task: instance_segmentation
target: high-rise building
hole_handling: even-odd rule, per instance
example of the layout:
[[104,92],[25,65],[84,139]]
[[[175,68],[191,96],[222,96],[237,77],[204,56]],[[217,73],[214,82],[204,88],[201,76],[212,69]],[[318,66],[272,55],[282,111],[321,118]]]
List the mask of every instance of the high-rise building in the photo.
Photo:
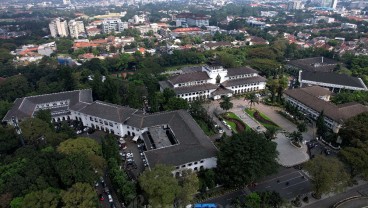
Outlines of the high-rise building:
[[71,0],[63,0],[63,4],[66,5],[67,5],[71,4]]
[[302,9],[302,5],[303,6],[301,1],[299,0],[294,0],[296,1],[292,1],[288,3],[288,10],[298,10]]
[[339,0],[322,0],[321,3],[321,7],[331,8],[336,9],[336,8],[338,1]]
[[52,20],[49,25],[50,30],[52,38],[53,37],[58,37],[56,36],[63,37],[67,37],[69,34],[67,22],[66,20],[58,18]]
[[119,19],[117,18],[113,18],[115,19],[105,19],[102,24],[102,29],[103,33],[120,32],[121,32],[128,28],[128,24],[127,22],[123,22]]
[[85,32],[84,24],[83,21],[79,21],[71,20],[70,22],[69,20],[68,27],[69,25],[70,36],[73,38],[78,38],[78,37],[80,34]]

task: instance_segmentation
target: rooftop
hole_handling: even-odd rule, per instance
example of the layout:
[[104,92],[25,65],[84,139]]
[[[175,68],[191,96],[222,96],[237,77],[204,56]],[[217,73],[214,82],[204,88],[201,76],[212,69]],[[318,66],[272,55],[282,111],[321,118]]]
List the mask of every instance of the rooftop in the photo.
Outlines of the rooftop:
[[330,72],[334,71],[336,66],[337,66],[338,62],[332,59],[321,57],[312,57],[314,58],[309,58],[293,60],[288,62],[289,65],[299,68],[302,70],[309,71],[329,72]]
[[[13,116],[21,120],[28,117],[32,117],[36,110],[37,112],[36,106],[41,104],[45,104],[45,108],[50,109],[52,114],[60,111],[61,110],[66,110],[83,107],[93,102],[92,97],[92,92],[89,88],[84,90],[80,90],[61,92],[57,93],[40,95],[21,98],[16,99],[12,107],[8,112],[3,119],[3,121],[10,121]],[[59,101],[67,101],[67,109],[65,109],[65,105],[61,105],[57,107],[51,106],[47,106],[48,103],[58,102]]]
[[259,74],[257,73],[259,72],[249,67],[239,67],[237,68],[229,68],[228,71],[227,75],[228,77],[233,76],[247,74],[251,74],[255,73]]
[[245,84],[248,84],[258,82],[265,82],[267,79],[263,77],[259,76],[254,76],[252,77],[237,79],[228,80],[220,84],[225,87],[234,86]]
[[354,77],[344,74],[339,74],[332,72],[328,72],[308,71],[302,71],[300,80],[303,81],[311,81],[330,84],[339,85],[343,86],[361,88],[367,90],[367,88],[364,83],[360,78]]
[[293,99],[297,100],[310,108],[318,112],[324,111],[324,115],[329,118],[337,122],[341,123],[341,119],[343,121],[364,112],[368,111],[367,107],[361,104],[353,102],[338,106],[332,103],[323,100],[315,96],[319,94],[325,90],[324,88],[317,86],[312,86],[314,87],[299,88],[287,90],[283,93],[286,95],[293,98]]
[[168,81],[174,85],[177,84],[181,83],[185,83],[195,81],[199,81],[206,80],[210,79],[210,78],[206,72],[199,71],[199,72],[186,73],[173,76],[168,79]]

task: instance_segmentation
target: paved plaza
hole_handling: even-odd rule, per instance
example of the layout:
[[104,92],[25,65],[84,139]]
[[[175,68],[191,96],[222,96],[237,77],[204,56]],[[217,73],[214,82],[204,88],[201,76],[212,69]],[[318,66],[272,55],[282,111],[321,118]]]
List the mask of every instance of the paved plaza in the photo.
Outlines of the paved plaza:
[[276,148],[279,153],[277,160],[279,164],[283,166],[288,167],[294,166],[305,162],[309,160],[309,155],[307,152],[307,146],[303,143],[301,148],[298,148],[292,145],[289,138],[288,138],[282,133],[278,133],[276,139],[274,140],[277,144],[277,148]]

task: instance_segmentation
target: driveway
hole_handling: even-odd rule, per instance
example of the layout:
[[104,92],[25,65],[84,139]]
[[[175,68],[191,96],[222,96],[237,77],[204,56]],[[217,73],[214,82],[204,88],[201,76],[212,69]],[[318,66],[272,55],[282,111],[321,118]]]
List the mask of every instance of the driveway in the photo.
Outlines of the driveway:
[[309,160],[309,156],[307,147],[305,144],[301,144],[302,148],[298,148],[294,146],[290,143],[290,139],[286,137],[284,133],[278,133],[276,137],[278,137],[274,140],[277,144],[276,148],[279,153],[277,160],[279,164],[285,167],[291,167],[305,162]]

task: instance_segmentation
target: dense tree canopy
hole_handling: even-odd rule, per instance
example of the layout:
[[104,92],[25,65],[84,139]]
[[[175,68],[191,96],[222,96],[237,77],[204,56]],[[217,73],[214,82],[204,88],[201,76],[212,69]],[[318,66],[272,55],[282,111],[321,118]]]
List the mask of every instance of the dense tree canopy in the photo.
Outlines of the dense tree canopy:
[[318,156],[312,160],[308,161],[305,166],[305,170],[309,173],[312,178],[312,182],[314,191],[317,196],[321,196],[323,194],[332,192],[341,191],[347,184],[349,177],[345,170],[343,163],[338,160],[338,159],[330,157]]
[[224,184],[227,186],[242,186],[255,181],[266,175],[273,173],[277,170],[277,166],[276,158],[278,154],[276,150],[276,144],[273,142],[266,139],[263,135],[252,132],[248,132],[246,133],[236,134],[224,140],[220,147],[220,151],[218,154],[218,162],[219,176]]
[[343,140],[343,144],[346,145],[353,144],[359,141],[365,142],[368,141],[368,127],[367,129],[368,121],[368,113],[363,113],[361,114],[356,116],[346,121],[345,122],[343,126],[340,130],[339,133]]

